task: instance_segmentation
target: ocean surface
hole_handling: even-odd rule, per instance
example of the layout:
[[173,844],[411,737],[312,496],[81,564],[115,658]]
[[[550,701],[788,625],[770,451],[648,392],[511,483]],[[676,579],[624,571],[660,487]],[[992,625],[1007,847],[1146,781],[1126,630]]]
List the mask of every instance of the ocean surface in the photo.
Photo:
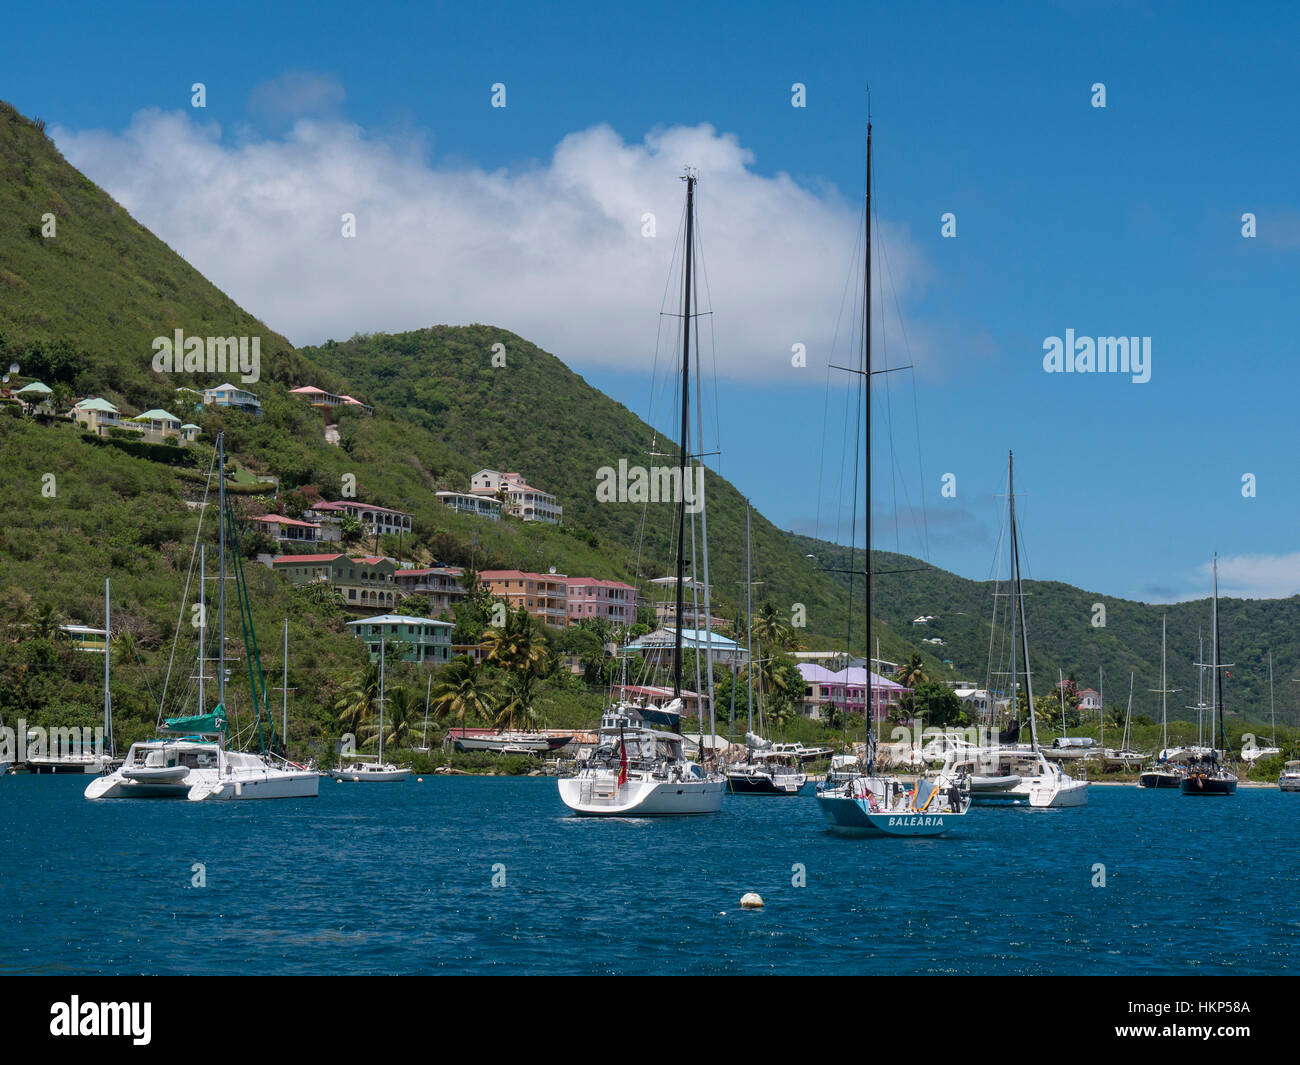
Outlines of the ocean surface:
[[[395,785],[322,782],[318,800],[193,804],[182,801],[86,801],[81,794],[90,777],[18,775],[0,779],[0,974],[685,973],[877,974],[1286,973],[1300,970],[1300,906],[1296,905],[1300,795],[1247,787],[1225,800],[1125,787],[1092,787],[1087,808],[1057,811],[977,806],[961,829],[939,839],[840,838],[825,832],[815,799],[727,796],[716,817],[608,821],[570,817],[551,778],[430,777]],[[737,902],[747,890],[762,894],[766,909],[742,912]]]

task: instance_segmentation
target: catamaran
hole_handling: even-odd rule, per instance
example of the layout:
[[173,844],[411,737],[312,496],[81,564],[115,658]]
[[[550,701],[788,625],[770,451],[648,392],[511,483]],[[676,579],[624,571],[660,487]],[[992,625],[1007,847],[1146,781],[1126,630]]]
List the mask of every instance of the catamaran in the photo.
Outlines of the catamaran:
[[[200,549],[199,638],[198,699],[197,714],[162,718],[167,702],[167,684],[160,700],[158,731],[163,738],[133,743],[121,767],[95,778],[84,791],[88,799],[131,798],[182,798],[199,801],[316,797],[320,780],[316,772],[293,765],[275,751],[277,744],[252,619],[233,511],[227,506],[225,488],[224,433],[219,433],[214,461],[219,488],[219,529],[220,561],[218,658],[218,704],[207,711],[204,690],[207,624],[202,553]],[[231,750],[227,745],[228,721],[225,705],[225,620],[226,566],[228,531],[249,676],[261,754]]]
[[[1019,553],[1019,537],[1016,519],[1012,456],[1009,452],[1008,467],[1009,530],[1011,563],[1011,651],[1012,707],[1016,706],[1020,690],[1017,666],[1017,651],[1023,663],[1031,744],[1007,747],[1001,744],[985,746],[967,744],[950,754],[944,765],[945,774],[965,773],[972,776],[972,798],[975,803],[1009,802],[1037,808],[1061,808],[1087,805],[1088,781],[1073,778],[1058,764],[1047,759],[1040,746],[1037,733],[1022,576]],[[1017,617],[1019,621],[1019,639],[1017,643]],[[1014,732],[1019,733],[1018,717]]]
[[[872,662],[868,661],[865,676],[866,772],[841,783],[825,781],[815,797],[828,828],[834,832],[870,835],[905,836],[936,836],[945,833],[964,819],[971,801],[965,778],[945,773],[936,782],[918,778],[914,782],[877,772]],[[871,232],[872,126],[868,116],[866,185],[864,206],[865,228],[862,300],[862,367],[848,371],[858,375],[859,409],[865,413],[860,425],[856,427],[853,448],[856,457],[860,439],[865,449],[864,534],[864,638],[870,647],[872,590],[871,481],[871,348]],[[852,641],[853,590],[857,573],[853,572],[854,546],[851,538],[848,598],[849,629],[847,647]]]
[[1217,613],[1218,594],[1217,581],[1217,552],[1213,560],[1212,639],[1212,661],[1210,665],[1212,686],[1212,703],[1215,716],[1211,718],[1211,746],[1208,752],[1190,757],[1186,774],[1179,783],[1182,795],[1204,796],[1208,795],[1227,796],[1235,794],[1239,779],[1220,760],[1216,740],[1221,740],[1225,755],[1227,750],[1226,732],[1224,731],[1222,686],[1219,674],[1220,670],[1228,668],[1230,664],[1221,665],[1219,661],[1219,631]]
[[1300,760],[1290,760],[1285,763],[1283,769],[1278,778],[1278,786],[1281,791],[1290,792],[1300,792]]
[[[559,795],[567,807],[579,815],[611,817],[625,816],[711,814],[720,809],[727,778],[686,758],[681,734],[683,642],[687,530],[685,488],[676,510],[677,526],[676,583],[672,698],[660,707],[618,702],[602,715],[596,748],[572,776],[558,779]],[[702,430],[697,421],[697,454],[692,457],[690,428],[692,300],[693,292],[695,171],[685,171],[686,193],[682,313],[680,485],[692,484],[696,460],[703,462]],[[705,629],[705,663],[710,710],[712,716],[713,664],[710,591],[706,505],[702,497],[698,501],[701,532]],[[697,720],[703,732],[703,701],[696,703]],[[700,484],[705,473],[699,468]]]

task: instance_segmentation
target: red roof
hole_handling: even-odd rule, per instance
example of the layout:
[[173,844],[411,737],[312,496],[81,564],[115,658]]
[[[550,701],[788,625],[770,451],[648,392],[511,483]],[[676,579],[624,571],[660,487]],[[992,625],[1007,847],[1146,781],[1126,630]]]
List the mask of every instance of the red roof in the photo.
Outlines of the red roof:
[[273,565],[283,562],[308,563],[325,562],[333,561],[347,556],[340,554],[304,554],[302,555],[286,555],[278,556],[272,561]]
[[484,581],[510,579],[527,579],[565,582],[568,578],[562,574],[542,574],[522,571],[517,570],[490,570],[480,571],[479,578]]
[[625,589],[635,591],[635,587],[618,581],[594,578],[578,577],[568,577],[564,579],[569,585],[588,586],[593,586]]

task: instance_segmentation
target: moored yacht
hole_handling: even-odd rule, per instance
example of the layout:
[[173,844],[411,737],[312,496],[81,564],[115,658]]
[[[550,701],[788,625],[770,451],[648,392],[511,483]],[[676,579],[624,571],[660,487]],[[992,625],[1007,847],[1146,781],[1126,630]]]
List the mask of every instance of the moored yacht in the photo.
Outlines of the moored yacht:
[[726,780],[706,773],[700,766],[684,757],[680,723],[681,700],[675,699],[661,708],[637,706],[625,703],[609,708],[602,717],[596,747],[574,775],[558,780],[560,798],[575,813],[588,816],[654,816],[716,813],[720,808]]
[[1278,786],[1281,791],[1300,792],[1300,760],[1292,760],[1286,762],[1283,769],[1278,778]]
[[[878,711],[873,690],[873,673],[869,659],[865,670],[866,772],[839,783],[830,778],[817,790],[816,799],[828,830],[839,833],[894,836],[939,836],[962,821],[970,806],[969,789],[955,778],[942,777],[936,783],[918,778],[912,782],[876,771],[876,719]],[[852,451],[855,463],[860,452],[865,449],[863,570],[857,571],[853,538],[849,543],[846,651],[853,646],[854,583],[857,575],[864,577],[863,618],[865,643],[870,646],[873,565],[872,561],[871,486],[872,451],[871,378],[873,372],[871,316],[872,260],[872,125],[868,114],[866,184],[864,206],[864,260],[862,278],[862,344],[860,365],[848,371],[857,375],[857,406],[862,415],[854,428]]]
[[1180,781],[1181,794],[1196,796],[1229,796],[1235,794],[1239,778],[1220,761],[1220,751],[1215,747],[1216,731],[1226,754],[1227,742],[1223,722],[1223,695],[1219,671],[1229,667],[1219,662],[1219,631],[1217,615],[1217,553],[1213,561],[1212,636],[1212,660],[1210,664],[1212,683],[1212,704],[1217,718],[1211,717],[1211,746],[1208,752],[1190,758],[1185,776]]

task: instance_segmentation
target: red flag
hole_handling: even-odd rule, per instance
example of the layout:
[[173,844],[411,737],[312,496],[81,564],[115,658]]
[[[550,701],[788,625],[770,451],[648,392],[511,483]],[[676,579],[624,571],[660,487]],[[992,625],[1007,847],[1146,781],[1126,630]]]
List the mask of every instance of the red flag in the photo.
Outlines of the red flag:
[[618,779],[617,786],[621,788],[626,783],[628,776],[628,761],[625,741],[621,734],[620,739],[620,771]]

